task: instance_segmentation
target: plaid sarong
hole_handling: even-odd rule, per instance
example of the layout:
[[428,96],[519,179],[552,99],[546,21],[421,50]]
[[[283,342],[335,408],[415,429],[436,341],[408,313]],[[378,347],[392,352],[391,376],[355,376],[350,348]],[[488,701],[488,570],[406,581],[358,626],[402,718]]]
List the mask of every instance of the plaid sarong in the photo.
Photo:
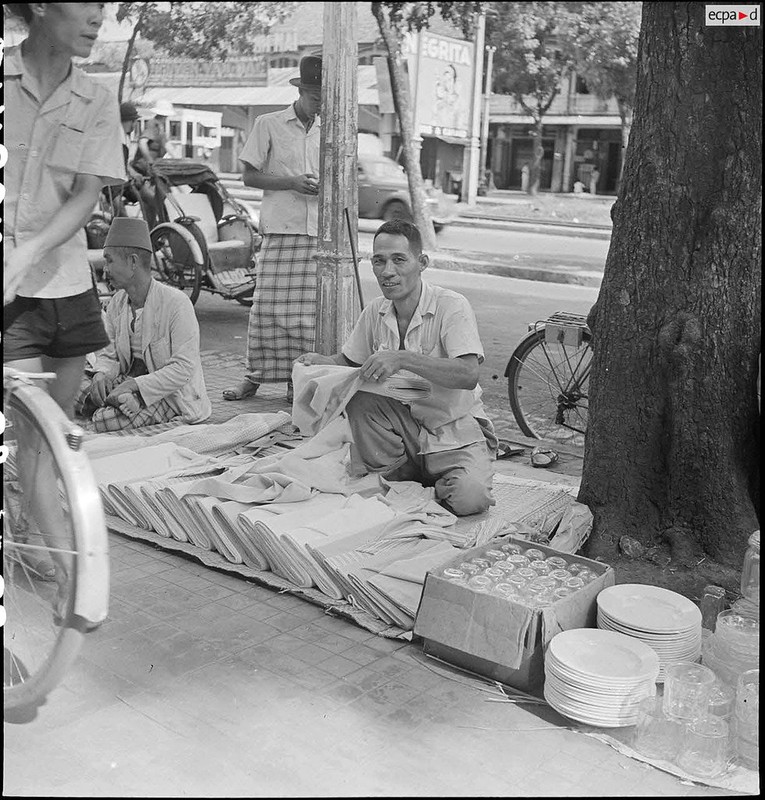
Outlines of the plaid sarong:
[[266,234],[263,239],[255,289],[248,324],[247,359],[249,371],[247,377],[255,383],[290,381],[293,361],[299,356],[314,349],[316,316],[316,255],[319,237],[297,234]]
[[[79,394],[75,401],[75,413],[80,416],[91,417],[94,430],[99,433],[134,429],[167,422],[177,417],[177,412],[163,399],[151,405],[141,409],[136,415],[130,418],[123,414],[119,409],[112,406],[107,406],[96,408],[90,398],[91,377],[86,377],[81,384]],[[109,391],[130,377],[136,377],[130,374],[120,374],[106,383]]]

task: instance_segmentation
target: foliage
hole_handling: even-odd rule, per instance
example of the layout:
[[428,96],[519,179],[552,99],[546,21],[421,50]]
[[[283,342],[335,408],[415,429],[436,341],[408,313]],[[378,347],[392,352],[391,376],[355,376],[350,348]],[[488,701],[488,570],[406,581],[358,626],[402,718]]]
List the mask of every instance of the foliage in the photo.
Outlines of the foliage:
[[561,89],[563,79],[572,70],[574,63],[573,41],[576,30],[576,13],[572,9],[576,4],[561,2],[493,2],[487,14],[487,44],[497,47],[494,57],[493,88],[498,93],[511,94],[527,113],[536,119],[545,114]]
[[117,15],[118,22],[128,17],[140,22],[142,36],[152,41],[165,55],[195,59],[225,59],[232,56],[244,56],[253,54],[254,34],[267,32],[271,26],[293,13],[297,6],[296,2],[177,2],[165,3],[143,2],[124,2],[119,4]]
[[576,68],[594,94],[605,100],[615,97],[619,103],[632,110],[634,104],[637,70],[638,42],[641,22],[642,2],[591,2],[577,4],[580,8],[577,18],[576,47]]
[[452,23],[461,30],[465,38],[471,38],[473,34],[477,16],[486,4],[482,2],[433,2],[429,0],[422,2],[392,2],[372,3],[372,6],[380,5],[386,8],[389,21],[400,34],[405,26],[408,31],[418,31],[428,27],[432,17],[438,12],[443,19]]

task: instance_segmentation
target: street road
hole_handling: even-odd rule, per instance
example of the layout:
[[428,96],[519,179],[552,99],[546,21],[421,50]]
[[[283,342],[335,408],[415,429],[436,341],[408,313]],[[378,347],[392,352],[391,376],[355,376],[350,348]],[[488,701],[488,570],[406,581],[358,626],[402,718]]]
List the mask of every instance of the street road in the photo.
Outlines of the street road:
[[[508,360],[519,339],[526,333],[528,324],[560,310],[586,314],[597,298],[598,288],[525,280],[489,275],[429,269],[423,274],[430,282],[458,291],[467,297],[475,311],[485,352],[485,361],[481,368],[480,382],[484,392],[484,400],[498,430],[509,429],[511,416],[507,397],[507,383],[503,375]],[[248,308],[204,292],[195,305],[200,324],[203,350],[222,350],[245,355]],[[364,297],[367,301],[380,293],[368,260],[364,259],[360,267]]]

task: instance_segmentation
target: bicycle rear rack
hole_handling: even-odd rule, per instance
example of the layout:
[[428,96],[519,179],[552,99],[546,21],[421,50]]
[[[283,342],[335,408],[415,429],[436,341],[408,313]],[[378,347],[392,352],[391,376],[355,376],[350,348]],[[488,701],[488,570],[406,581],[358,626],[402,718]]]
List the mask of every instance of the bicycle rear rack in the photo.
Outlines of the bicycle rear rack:
[[558,343],[566,346],[577,347],[581,346],[584,337],[584,333],[588,331],[587,316],[564,311],[559,311],[529,326],[529,330],[538,330],[543,327],[545,331],[545,341],[551,343]]

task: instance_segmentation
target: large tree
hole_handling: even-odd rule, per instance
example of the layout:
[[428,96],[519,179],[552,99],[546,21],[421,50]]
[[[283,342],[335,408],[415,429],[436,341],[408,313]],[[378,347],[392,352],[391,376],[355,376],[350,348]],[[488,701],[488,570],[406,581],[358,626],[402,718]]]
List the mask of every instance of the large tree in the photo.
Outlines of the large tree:
[[130,66],[135,41],[139,34],[156,45],[163,55],[205,60],[224,60],[230,56],[244,56],[253,54],[254,35],[267,32],[271,26],[294,12],[297,2],[173,2],[167,3],[145,2],[122,2],[118,7],[117,20],[130,19],[134,25],[125,55],[118,97],[122,100],[125,76]]
[[473,36],[476,17],[483,4],[478,2],[372,2],[371,7],[387,51],[393,101],[401,132],[403,161],[408,180],[414,222],[422,233],[424,249],[432,250],[436,248],[435,232],[426,199],[418,150],[415,145],[415,136],[409,78],[402,49],[403,30],[420,30],[427,27],[431,18],[438,11],[442,17],[460,26],[466,37]]
[[703,3],[646,2],[643,8],[634,117],[620,196],[613,208],[613,233],[600,294],[590,316],[594,348],[590,386],[590,414],[580,498],[594,512],[594,525],[586,552],[620,564],[629,573],[642,568],[640,558],[628,565],[620,551],[659,562],[667,568],[650,579],[670,585],[680,577],[735,586],[749,534],[759,527],[759,436],[758,377],[761,336],[761,218],[762,32],[760,27],[706,27]]
[[533,158],[530,167],[528,193],[535,196],[539,189],[543,151],[543,120],[561,89],[565,77],[571,72],[574,62],[574,38],[576,31],[576,4],[563,2],[496,2],[491,4],[487,14],[487,43],[496,47],[494,58],[493,89],[500,94],[510,94],[532,119]]
[[578,4],[580,10],[573,18],[577,27],[575,39],[576,65],[577,73],[583,77],[591,91],[603,100],[616,99],[621,122],[622,146],[621,172],[623,173],[624,157],[629,139],[634,103],[637,72],[637,56],[642,4],[638,2],[591,2]]

